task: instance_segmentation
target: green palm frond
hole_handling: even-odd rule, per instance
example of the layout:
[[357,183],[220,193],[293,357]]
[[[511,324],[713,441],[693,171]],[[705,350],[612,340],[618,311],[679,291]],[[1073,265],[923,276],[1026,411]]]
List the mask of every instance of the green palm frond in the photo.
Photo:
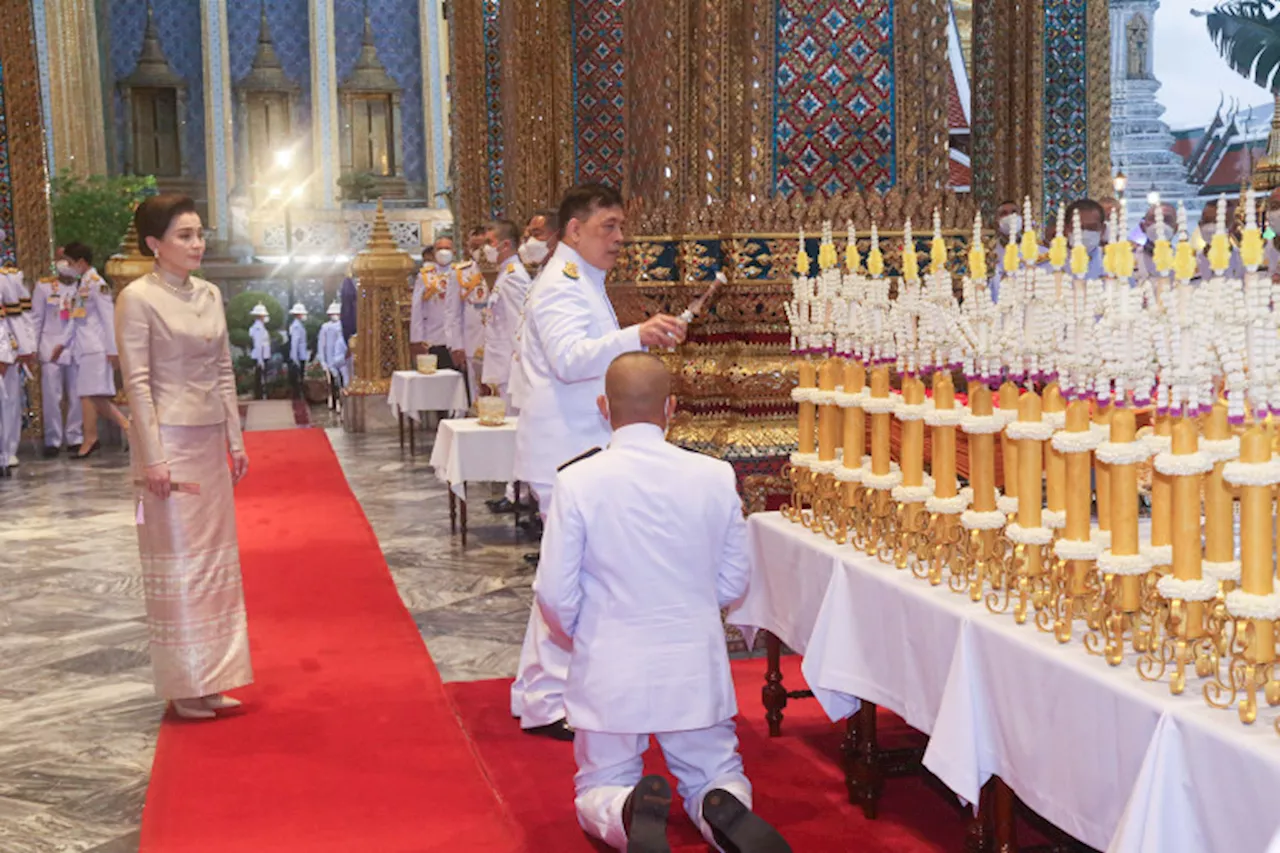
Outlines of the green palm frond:
[[1273,92],[1280,87],[1280,13],[1270,14],[1274,7],[1274,0],[1233,0],[1219,5],[1209,12],[1193,11],[1194,15],[1205,17],[1209,33],[1220,53],[1236,72]]

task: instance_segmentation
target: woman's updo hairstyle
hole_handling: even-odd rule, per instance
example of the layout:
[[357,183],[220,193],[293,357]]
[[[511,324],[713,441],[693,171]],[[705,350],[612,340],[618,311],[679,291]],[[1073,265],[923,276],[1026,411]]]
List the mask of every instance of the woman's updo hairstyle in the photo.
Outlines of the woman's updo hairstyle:
[[175,218],[185,213],[197,213],[195,202],[191,197],[176,193],[165,193],[146,198],[137,208],[134,215],[134,222],[141,254],[154,258],[154,254],[146,242],[148,236],[161,241]]

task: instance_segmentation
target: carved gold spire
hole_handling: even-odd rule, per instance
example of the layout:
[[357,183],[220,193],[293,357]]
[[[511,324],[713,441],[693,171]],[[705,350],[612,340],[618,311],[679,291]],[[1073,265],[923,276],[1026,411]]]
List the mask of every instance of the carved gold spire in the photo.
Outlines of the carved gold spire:
[[1266,194],[1280,186],[1280,92],[1277,92],[1274,112],[1265,155],[1256,165],[1252,178],[1252,185],[1254,189]]
[[[357,332],[352,347],[355,354],[355,378],[345,393],[350,397],[374,397],[388,394],[392,372],[407,367],[409,363],[408,343],[401,317],[401,298],[408,298],[411,291],[407,284],[416,267],[412,258],[398,247],[390,232],[382,200],[378,199],[370,241],[354,260],[352,268],[357,281]],[[358,423],[348,428],[360,431],[367,401],[343,409],[346,418],[348,410]]]

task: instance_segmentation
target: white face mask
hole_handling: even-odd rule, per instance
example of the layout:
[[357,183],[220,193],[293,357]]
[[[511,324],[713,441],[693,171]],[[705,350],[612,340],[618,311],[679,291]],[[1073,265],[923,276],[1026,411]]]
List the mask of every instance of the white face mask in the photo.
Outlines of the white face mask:
[[1097,231],[1087,230],[1081,231],[1081,242],[1088,252],[1092,252],[1098,249],[1101,244],[1101,233]]
[[999,230],[1005,237],[1019,233],[1022,226],[1021,216],[1015,213],[1006,215],[999,220]]
[[78,277],[76,272],[69,261],[63,259],[57,261],[55,265],[57,273],[61,277],[69,279],[73,279]]
[[1201,236],[1206,242],[1210,242],[1216,233],[1216,223],[1209,224],[1202,224],[1200,227]]
[[491,265],[498,263],[498,251],[496,246],[490,245],[485,245],[482,250],[482,256],[484,261]]
[[452,250],[446,249],[437,250],[434,256],[435,262],[438,266],[448,266],[454,261],[454,255]]
[[533,239],[529,239],[522,244],[519,250],[519,254],[523,262],[531,266],[535,266],[542,263],[545,260],[549,253],[548,247],[545,241]]
[[471,258],[478,264],[483,262],[485,255],[483,248],[477,248],[471,251]]
[[1273,232],[1280,234],[1280,210],[1269,210],[1267,213],[1267,224]]
[[1148,243],[1153,244],[1163,238],[1167,238],[1168,234],[1168,229],[1160,223],[1153,223],[1148,225],[1144,226],[1144,234]]

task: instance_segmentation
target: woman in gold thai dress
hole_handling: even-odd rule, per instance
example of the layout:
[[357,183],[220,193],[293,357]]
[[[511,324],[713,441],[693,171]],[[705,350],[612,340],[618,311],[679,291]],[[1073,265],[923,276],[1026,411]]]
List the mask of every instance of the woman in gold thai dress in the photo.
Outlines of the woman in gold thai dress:
[[191,275],[201,264],[205,246],[201,222],[190,197],[163,194],[143,201],[134,216],[141,250],[156,259],[154,271],[130,283],[119,295],[115,320],[119,356],[132,419],[131,456],[137,495],[137,526],[154,674],[158,696],[170,701],[180,718],[208,719],[240,703],[221,693],[253,682],[234,511],[233,486],[249,469],[242,438],[222,298],[217,286]]

